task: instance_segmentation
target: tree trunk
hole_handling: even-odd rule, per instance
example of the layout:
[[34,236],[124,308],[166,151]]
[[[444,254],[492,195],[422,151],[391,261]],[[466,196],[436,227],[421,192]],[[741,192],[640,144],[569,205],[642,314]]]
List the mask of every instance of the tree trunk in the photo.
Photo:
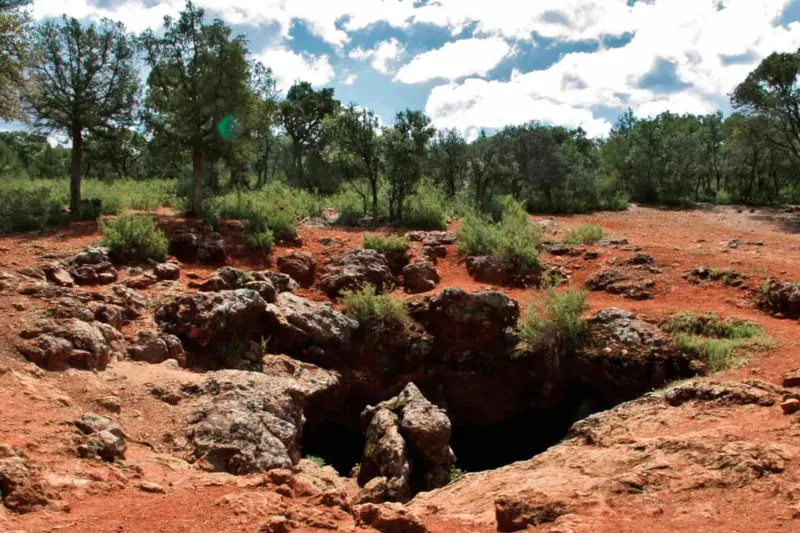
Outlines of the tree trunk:
[[304,178],[304,174],[302,162],[302,151],[296,147],[295,147],[293,151],[293,161],[294,173],[299,187],[305,187]]
[[376,224],[378,219],[378,182],[377,177],[373,177],[370,181],[371,185],[372,197],[372,212],[373,224]]
[[202,213],[202,188],[204,169],[204,155],[202,151],[196,149],[193,154],[193,185],[190,206],[190,216],[200,216]]
[[70,176],[70,210],[73,215],[78,213],[79,206],[81,199],[81,187],[83,154],[83,148],[82,125],[76,122],[72,128],[72,146]]

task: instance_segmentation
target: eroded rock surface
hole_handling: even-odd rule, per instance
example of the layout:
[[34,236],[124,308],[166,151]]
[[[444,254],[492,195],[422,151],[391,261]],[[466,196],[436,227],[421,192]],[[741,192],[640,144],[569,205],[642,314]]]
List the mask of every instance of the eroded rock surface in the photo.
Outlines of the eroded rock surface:
[[393,286],[395,281],[388,262],[384,255],[374,250],[360,249],[345,254],[327,265],[320,284],[323,291],[332,299],[339,298],[344,290],[357,290],[370,283],[380,293],[390,290]]
[[70,367],[87,370],[104,369],[112,358],[121,356],[125,350],[124,339],[120,333],[109,325],[98,322],[87,322],[74,318],[68,319],[41,320],[34,326],[21,332],[20,336],[25,340],[18,345],[18,350],[29,360],[47,370],[64,370]]

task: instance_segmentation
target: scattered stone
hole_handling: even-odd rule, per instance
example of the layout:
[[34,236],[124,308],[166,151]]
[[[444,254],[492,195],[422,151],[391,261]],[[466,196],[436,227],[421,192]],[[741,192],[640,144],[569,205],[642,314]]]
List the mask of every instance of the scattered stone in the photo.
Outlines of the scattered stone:
[[148,389],[151,395],[160,400],[170,405],[177,405],[183,398],[181,392],[174,387],[158,385],[159,384],[149,384]]
[[772,313],[776,314],[779,313],[786,317],[793,318],[800,318],[800,283],[795,283],[771,279],[767,283],[762,291],[762,306]]
[[153,272],[157,279],[162,280],[178,280],[180,277],[180,268],[178,264],[172,263],[162,263],[155,266]]
[[468,272],[476,281],[494,285],[506,285],[508,274],[506,266],[500,258],[489,255],[482,256],[471,256],[467,257],[466,264]]
[[655,263],[655,261],[653,257],[647,254],[643,253],[638,253],[626,261],[627,264],[632,265],[651,265]]
[[783,392],[780,388],[772,384],[759,380],[749,379],[741,382],[737,381],[705,380],[694,380],[676,385],[665,392],[664,399],[669,405],[676,407],[690,401],[698,401],[714,403],[720,405],[756,405],[764,407],[772,406],[781,399]]
[[405,234],[406,239],[410,242],[422,242],[429,245],[447,245],[455,243],[456,239],[456,235],[452,232],[446,231],[413,231]]
[[402,270],[404,289],[406,293],[420,293],[429,291],[434,289],[440,281],[439,273],[432,263],[427,261],[420,261],[407,266]]
[[[198,245],[197,250],[197,259],[201,262],[214,265],[219,264],[224,264],[227,256],[227,249],[225,241],[219,233],[212,233],[205,236]],[[177,254],[172,254],[174,255],[180,259]]]
[[42,266],[42,270],[45,274],[47,280],[60,286],[67,287],[74,287],[75,282],[72,276],[63,266],[58,263],[53,263]]
[[629,244],[628,240],[624,238],[609,238],[605,239],[602,239],[596,243],[596,246],[603,247],[617,247],[630,245]]
[[161,363],[168,359],[173,359],[181,362],[185,362],[185,353],[180,339],[173,335],[165,334],[161,334],[151,331],[144,330],[138,332],[135,338],[129,343],[128,352],[128,356],[131,360],[157,364]]
[[123,284],[132,289],[143,290],[147,289],[151,287],[156,284],[159,280],[156,276],[148,273],[124,280]]
[[121,413],[122,403],[121,399],[118,396],[110,395],[108,396],[104,396],[97,399],[96,403],[108,411],[114,413]]
[[784,414],[793,414],[800,410],[800,400],[794,398],[786,400],[780,404],[780,406]]
[[358,290],[367,284],[373,285],[378,293],[382,293],[391,290],[395,281],[386,258],[380,253],[374,250],[364,249],[358,249],[343,255],[329,264],[326,268],[320,284],[321,289],[332,299],[339,298],[344,290]]
[[584,254],[584,256],[583,256],[585,260],[595,260],[599,258],[600,254],[600,252],[591,250],[587,250]]
[[156,494],[165,494],[166,492],[164,488],[160,485],[156,483],[147,481],[142,481],[139,485],[140,490],[147,493]]
[[630,280],[630,276],[621,270],[613,269],[609,269],[598,272],[587,279],[586,284],[587,288],[593,291],[605,291],[609,286]]
[[546,251],[552,255],[557,256],[572,256],[576,257],[581,255],[585,252],[582,248],[578,247],[561,244],[545,244],[542,248]]
[[522,494],[512,496],[501,496],[495,500],[495,514],[498,532],[512,532],[524,530],[531,526],[537,526],[547,523],[551,523],[563,515],[571,512],[569,504],[564,501],[554,498],[542,492],[536,491],[527,491]]
[[749,277],[732,269],[718,269],[703,267],[698,267],[684,275],[684,278],[691,283],[700,284],[704,282],[720,282],[727,286],[735,288],[747,288]]
[[74,423],[84,438],[78,449],[79,456],[86,458],[96,457],[109,462],[124,459],[126,447],[125,436],[121,428],[109,419],[94,413],[86,413]]
[[21,451],[6,444],[0,444],[0,496],[5,507],[15,512],[24,513],[30,512],[47,505],[55,496],[54,491],[44,478],[39,467],[31,462]]
[[556,235],[558,232],[558,224],[554,220],[550,219],[543,220],[538,220],[533,222],[534,226],[539,228],[543,233],[547,234]]
[[794,369],[785,375],[783,379],[783,387],[800,387],[800,369]]
[[282,256],[277,259],[277,265],[280,272],[289,275],[303,287],[310,287],[314,282],[316,271],[316,262],[311,254],[306,252],[294,252],[289,254]]
[[420,250],[420,257],[425,260],[429,261],[435,265],[437,264],[439,259],[445,258],[447,255],[447,250],[445,246],[441,245],[424,245]]
[[195,261],[197,258],[200,239],[196,233],[185,231],[176,234],[169,239],[169,253],[177,258],[181,261]]
[[387,503],[379,505],[368,503],[354,507],[354,513],[358,525],[373,528],[382,533],[428,533],[429,531],[422,521],[417,515],[400,504]]

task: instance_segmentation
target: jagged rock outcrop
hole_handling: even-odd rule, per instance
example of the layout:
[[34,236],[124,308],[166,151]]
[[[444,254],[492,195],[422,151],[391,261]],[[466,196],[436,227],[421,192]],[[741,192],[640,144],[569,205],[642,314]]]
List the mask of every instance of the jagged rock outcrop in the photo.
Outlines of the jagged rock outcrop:
[[219,269],[212,276],[200,283],[190,283],[190,286],[204,292],[241,289],[245,288],[256,291],[268,302],[274,302],[277,293],[293,291],[299,287],[298,283],[286,274],[269,271],[256,271],[248,272],[227,266]]
[[316,262],[311,254],[306,252],[292,252],[292,253],[282,256],[277,259],[277,265],[280,272],[289,276],[304,288],[313,285],[316,272]]
[[358,322],[335,310],[331,304],[313,302],[290,293],[281,293],[276,299],[275,303],[267,306],[262,328],[265,336],[270,338],[272,343],[284,352],[304,356],[316,361],[329,361],[329,356],[339,354],[350,347],[353,333],[358,327]]
[[267,309],[267,303],[257,292],[247,289],[238,289],[215,292],[203,292],[180,297],[160,307],[155,314],[156,321],[164,331],[201,346],[205,346],[214,341],[226,341],[236,339],[243,340],[260,337],[261,325]]
[[89,247],[66,262],[69,272],[76,283],[82,285],[92,285],[113,283],[117,280],[118,274],[112,263],[108,250],[109,249],[97,247]]
[[41,320],[31,328],[21,331],[20,336],[25,340],[18,345],[18,350],[30,361],[47,370],[64,370],[69,367],[87,370],[104,369],[112,358],[120,357],[125,351],[124,339],[119,331],[106,324],[98,322],[87,322],[74,318]]
[[496,285],[504,285],[507,281],[507,270],[505,265],[501,259],[497,257],[489,255],[481,256],[469,256],[466,260],[466,264],[468,272],[476,281]]
[[384,501],[406,501],[417,490],[429,490],[446,485],[449,479],[449,471],[455,463],[455,457],[450,447],[451,423],[444,410],[430,403],[413,383],[409,383],[397,396],[374,407],[368,406],[362,414],[362,425],[365,429],[366,442],[358,477],[359,486],[365,487],[360,501],[378,503]]
[[153,270],[153,274],[160,280],[178,280],[180,277],[180,266],[175,263],[167,262],[169,263],[161,263],[155,266]]
[[773,279],[766,284],[762,291],[762,306],[772,313],[779,314],[791,318],[800,318],[800,283],[795,283]]
[[426,261],[419,261],[406,266],[402,270],[404,290],[408,293],[420,293],[429,291],[434,289],[440,281],[439,271],[434,267],[433,263]]
[[447,245],[455,243],[456,239],[456,235],[452,232],[446,231],[412,231],[405,234],[406,239],[410,242],[421,242],[425,245],[430,245],[434,246],[441,245]]
[[339,298],[344,290],[357,290],[368,284],[373,285],[378,293],[388,291],[393,287],[395,280],[385,256],[375,250],[359,249],[345,254],[327,265],[320,284],[321,289],[332,299]]
[[519,307],[516,301],[499,291],[485,291],[469,294],[460,289],[446,288],[439,294],[425,299],[412,305],[410,311],[412,315],[434,339],[434,350],[443,361],[452,358],[462,361],[478,357],[503,357],[507,350],[506,328],[515,326],[519,317]]
[[717,269],[705,267],[697,267],[685,274],[684,278],[688,281],[695,284],[700,284],[708,282],[719,282],[729,287],[745,289],[748,288],[749,281],[749,277],[733,269],[728,268],[724,269]]
[[265,471],[277,468],[290,469],[300,460],[299,446],[304,422],[303,407],[317,395],[323,395],[338,386],[338,376],[334,373],[306,366],[303,371],[314,375],[301,381],[288,377],[266,375],[261,373],[227,370],[212,373],[192,394],[197,404],[190,421],[187,437],[193,450],[193,457],[212,470],[240,475]]
[[422,259],[430,262],[436,265],[438,262],[438,260],[447,257],[447,250],[445,246],[441,245],[424,245],[420,250],[419,255]]
[[615,269],[609,269],[597,273],[586,280],[586,287],[592,291],[604,291],[613,294],[618,294],[630,299],[639,300],[649,299],[653,297],[653,290],[655,286],[655,282],[651,279],[633,279],[628,273]]

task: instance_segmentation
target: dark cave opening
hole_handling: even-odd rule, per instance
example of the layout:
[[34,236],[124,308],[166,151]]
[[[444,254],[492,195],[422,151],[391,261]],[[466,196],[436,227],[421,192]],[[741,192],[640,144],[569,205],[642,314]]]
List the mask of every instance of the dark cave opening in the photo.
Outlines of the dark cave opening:
[[332,466],[341,476],[346,477],[350,476],[351,471],[361,460],[365,439],[357,425],[349,425],[341,422],[325,421],[320,421],[306,424],[303,430],[303,435],[301,445],[301,450],[304,457],[314,456],[323,459],[327,465]]

